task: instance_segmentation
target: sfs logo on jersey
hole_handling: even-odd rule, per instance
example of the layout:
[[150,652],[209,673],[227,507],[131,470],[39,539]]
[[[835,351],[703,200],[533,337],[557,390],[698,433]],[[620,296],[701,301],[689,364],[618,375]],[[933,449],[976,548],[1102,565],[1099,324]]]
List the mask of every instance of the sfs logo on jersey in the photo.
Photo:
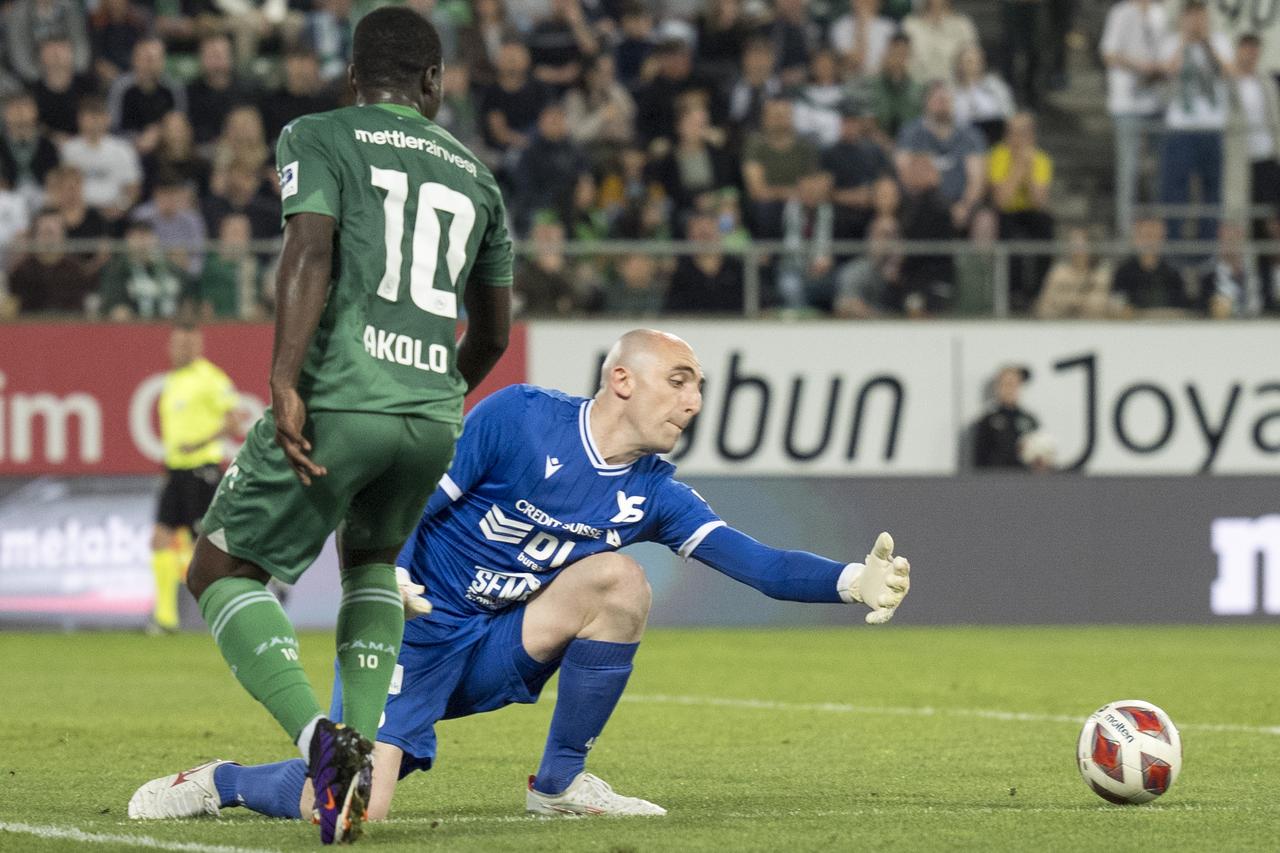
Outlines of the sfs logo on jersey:
[[496,610],[525,600],[540,589],[542,582],[537,576],[529,573],[513,573],[501,572],[476,566],[476,574],[466,593],[467,598],[483,607]]
[[620,489],[616,494],[619,512],[609,520],[615,523],[633,523],[642,520],[645,512],[638,507],[646,501],[646,496],[628,496]]

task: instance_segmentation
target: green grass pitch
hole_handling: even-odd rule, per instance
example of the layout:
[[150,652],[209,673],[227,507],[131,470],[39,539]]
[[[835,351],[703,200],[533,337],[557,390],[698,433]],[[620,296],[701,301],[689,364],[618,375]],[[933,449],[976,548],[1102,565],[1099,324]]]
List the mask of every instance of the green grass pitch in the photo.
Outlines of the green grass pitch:
[[[997,850],[1020,851],[1276,850],[1280,809],[1280,627],[1262,625],[1126,628],[929,629],[894,626],[819,630],[653,630],[643,643],[628,693],[592,755],[590,767],[622,792],[650,798],[670,809],[666,819],[547,820],[523,816],[523,779],[537,767],[552,701],[441,724],[440,766],[402,782],[390,822],[371,826],[361,844],[371,850],[652,851],[683,850]],[[137,784],[216,756],[251,762],[293,757],[286,737],[232,679],[207,634],[156,638],[119,634],[7,634],[0,641],[8,677],[0,702],[0,851],[165,849],[310,850],[319,845],[315,828],[228,808],[221,819],[130,823],[124,806]],[[1073,764],[1078,722],[1104,701],[1139,697],[1163,706],[1183,730],[1184,772],[1169,794],[1150,806],[1113,807],[1086,790]],[[308,633],[302,647],[314,683],[329,686],[328,637]]]

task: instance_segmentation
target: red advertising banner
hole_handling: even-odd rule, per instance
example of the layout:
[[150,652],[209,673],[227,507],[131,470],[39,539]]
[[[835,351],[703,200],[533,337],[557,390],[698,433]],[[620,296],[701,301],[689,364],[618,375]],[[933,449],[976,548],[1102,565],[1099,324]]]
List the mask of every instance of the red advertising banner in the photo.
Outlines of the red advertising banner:
[[[0,326],[0,475],[153,473],[159,470],[161,454],[155,407],[168,364],[169,325],[69,324],[18,324]],[[273,331],[268,324],[224,324],[205,327],[205,355],[229,375],[241,394],[241,404],[247,414],[256,418],[268,400],[267,382]],[[507,354],[469,402],[505,385],[526,380],[526,353],[524,327],[515,327]]]

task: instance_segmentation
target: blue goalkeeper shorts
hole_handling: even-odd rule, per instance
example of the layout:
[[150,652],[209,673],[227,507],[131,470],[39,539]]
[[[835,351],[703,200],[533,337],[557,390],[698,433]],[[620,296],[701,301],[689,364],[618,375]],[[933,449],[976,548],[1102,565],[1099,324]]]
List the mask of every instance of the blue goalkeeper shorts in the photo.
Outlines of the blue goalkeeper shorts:
[[[481,615],[460,619],[432,621],[438,617],[418,618],[407,624],[377,739],[404,750],[400,778],[416,770],[430,770],[436,757],[437,741],[434,726],[437,721],[492,711],[513,703],[535,704],[543,687],[559,666],[559,660],[541,664],[530,657],[522,645],[523,606],[516,606],[494,615]],[[342,686],[335,665],[335,679],[329,718],[340,722],[342,711]]]

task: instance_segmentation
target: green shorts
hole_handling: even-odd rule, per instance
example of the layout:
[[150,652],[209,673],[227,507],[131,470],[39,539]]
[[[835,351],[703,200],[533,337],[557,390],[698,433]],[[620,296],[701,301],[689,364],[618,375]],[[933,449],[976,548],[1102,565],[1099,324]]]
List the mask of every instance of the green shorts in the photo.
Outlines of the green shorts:
[[312,445],[311,459],[328,470],[327,476],[313,477],[311,486],[301,484],[274,437],[275,423],[270,408],[255,425],[222,480],[201,525],[206,537],[222,551],[257,565],[282,582],[293,584],[314,561],[331,532],[338,531],[346,550],[399,548],[417,523],[427,501],[450,464],[459,427],[415,416],[333,411],[309,412],[305,433]]

